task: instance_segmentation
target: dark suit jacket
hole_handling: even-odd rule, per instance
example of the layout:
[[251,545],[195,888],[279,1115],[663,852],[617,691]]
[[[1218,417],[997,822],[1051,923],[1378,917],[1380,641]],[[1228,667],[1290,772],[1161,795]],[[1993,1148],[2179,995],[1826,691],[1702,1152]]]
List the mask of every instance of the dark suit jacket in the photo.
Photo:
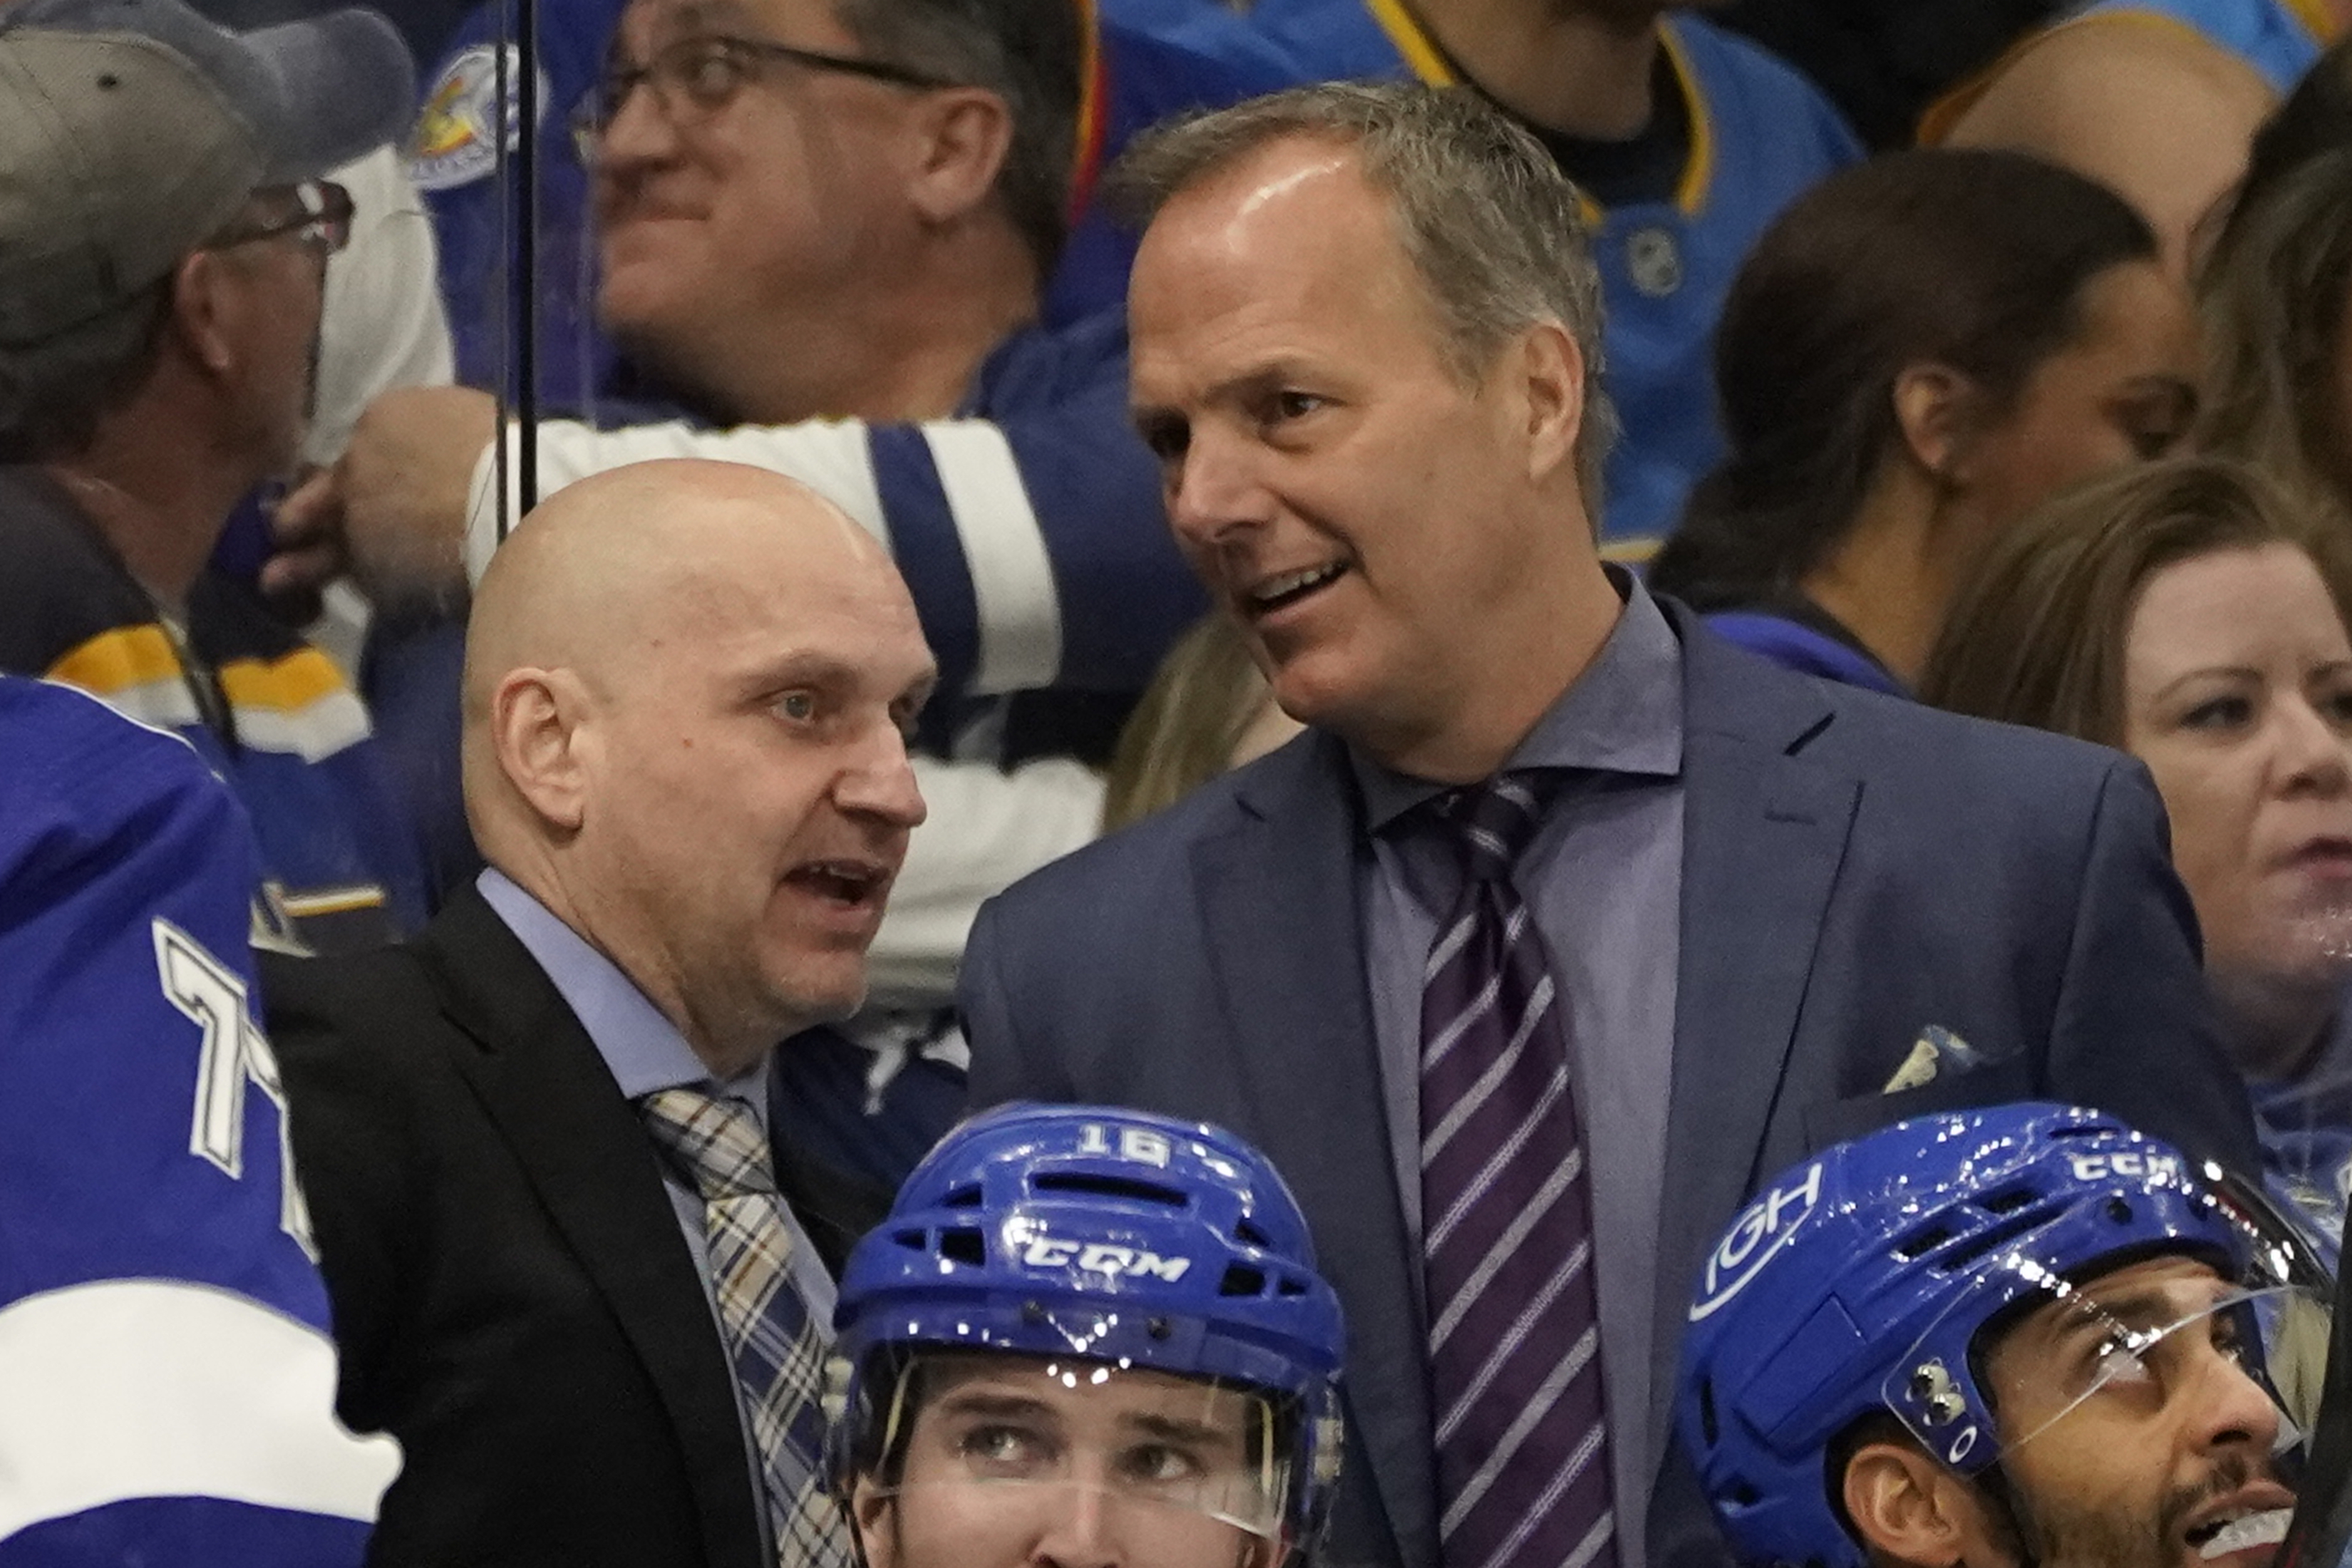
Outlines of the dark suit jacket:
[[[372,1563],[454,1568],[501,1565],[762,1568],[758,1512],[725,1351],[646,1132],[580,1024],[535,960],[478,894],[468,888],[412,943],[354,958],[265,963],[268,1021],[289,1096],[296,1155],[315,1224],[342,1366],[337,1412],[354,1430],[392,1432],[404,1447],[405,1467],[383,1503]],[[779,1152],[779,1184],[830,1265],[881,1215],[888,1198]]]
[[[2141,766],[2106,749],[1948,715],[1781,671],[1733,648],[1669,604],[1685,654],[1684,885],[1650,1418],[1662,1478],[1650,1500],[1650,1563],[1719,1562],[1723,1553],[1686,1466],[1665,1463],[1675,1362],[1692,1282],[1707,1249],[1759,1181],[1822,1144],[1927,1110],[2035,1096],[2095,1103],[2189,1148],[2252,1171],[2257,1157],[2245,1094],[2210,1041],[2190,909],[2169,864],[2160,805]],[[1433,1568],[1438,1560],[1424,1349],[1394,1178],[1367,989],[1356,868],[1360,809],[1339,743],[1313,732],[1156,817],[1038,873],[984,908],[966,952],[962,985],[975,1104],[1020,1098],[1120,1102],[1220,1121],[1265,1148],[1297,1192],[1348,1312],[1353,1445],[1328,1553],[1332,1561]],[[1880,1093],[1926,1025],[1948,1026],[1990,1061],[1906,1093]]]

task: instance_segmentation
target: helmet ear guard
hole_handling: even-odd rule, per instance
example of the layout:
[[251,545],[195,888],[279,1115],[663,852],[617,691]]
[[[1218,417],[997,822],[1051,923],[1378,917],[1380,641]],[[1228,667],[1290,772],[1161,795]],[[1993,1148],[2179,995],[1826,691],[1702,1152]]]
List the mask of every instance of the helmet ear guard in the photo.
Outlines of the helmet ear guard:
[[1014,1105],[982,1113],[951,1132],[905,1183],[888,1218],[857,1245],[844,1274],[826,1379],[827,1476],[839,1498],[893,1467],[921,1399],[905,1374],[916,1357],[955,1352],[1090,1362],[1107,1370],[1154,1373],[1266,1396],[1289,1451],[1279,1457],[1287,1486],[1281,1535],[1296,1544],[1312,1542],[1328,1513],[1340,1462],[1337,1377],[1343,1350],[1338,1298],[1318,1274],[1304,1217],[1271,1164],[1246,1144],[1216,1128],[1121,1110]]
[[[1776,1179],[1731,1226],[1703,1270],[1685,1339],[1676,1425],[1720,1521],[1743,1562],[1859,1568],[1867,1559],[1843,1517],[1841,1479],[1828,1472],[1843,1439],[1874,1414],[1890,1414],[1929,1453],[1962,1475],[1981,1476],[2007,1452],[2053,1423],[2003,1439],[1982,1370],[1983,1349],[2042,1305],[2080,1297],[2083,1283],[2134,1260],[2179,1253],[2211,1264],[2229,1287],[2310,1285],[2326,1273],[2260,1195],[2095,1111],[2032,1104],[1914,1120],[1837,1147]],[[2231,1290],[2189,1304],[2182,1321],[2251,1300]]]

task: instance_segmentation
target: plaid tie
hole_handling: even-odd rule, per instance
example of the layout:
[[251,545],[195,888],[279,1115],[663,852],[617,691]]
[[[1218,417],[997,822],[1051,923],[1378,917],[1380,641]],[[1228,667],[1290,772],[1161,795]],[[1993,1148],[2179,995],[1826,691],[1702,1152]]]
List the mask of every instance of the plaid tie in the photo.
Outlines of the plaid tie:
[[1509,875],[1538,825],[1540,809],[1527,775],[1507,775],[1444,798],[1441,817],[1465,859],[1465,886],[1427,960],[1422,1017],[1421,1119],[1425,1264],[1443,1549],[1446,1568],[1615,1568],[1617,1556],[1594,1280],[1590,1191],[1571,1086],[1565,1026],[1539,934]]
[[657,1148],[703,1197],[709,1267],[726,1340],[760,1460],[782,1568],[846,1568],[851,1559],[841,1517],[824,1489],[820,1459],[824,1426],[819,1402],[826,1342],[786,1267],[792,1241],[769,1161],[768,1142],[747,1106],[688,1089],[672,1089],[645,1097],[638,1104]]

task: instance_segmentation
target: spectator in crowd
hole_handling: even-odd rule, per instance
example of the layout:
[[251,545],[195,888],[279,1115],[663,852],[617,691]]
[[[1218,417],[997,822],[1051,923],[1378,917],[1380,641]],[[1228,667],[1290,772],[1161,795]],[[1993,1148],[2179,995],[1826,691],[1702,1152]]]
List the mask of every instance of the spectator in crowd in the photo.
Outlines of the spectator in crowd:
[[[541,495],[586,474],[649,457],[701,454],[775,468],[820,485],[888,542],[906,571],[950,693],[991,695],[1050,688],[1133,696],[1202,603],[1165,540],[1149,458],[1124,426],[1124,333],[1106,317],[1058,332],[1037,327],[1038,290],[1061,241],[1085,40],[1070,0],[1023,0],[985,8],[983,26],[957,0],[839,8],[758,0],[729,31],[688,0],[635,0],[586,119],[593,133],[603,319],[656,395],[611,429],[552,420],[538,432]],[[383,398],[361,421],[337,478],[287,503],[289,533],[342,525],[363,584],[392,600],[461,591],[469,544],[476,569],[495,544],[491,398],[468,389],[434,389]]]
[[869,1568],[1025,1568],[1036,1564],[1118,1564],[1125,1568],[1275,1568],[1312,1558],[1341,1460],[1337,1377],[1343,1347],[1338,1300],[1317,1273],[1306,1219],[1265,1156],[1219,1129],[1114,1108],[1005,1107],[961,1125],[909,1177],[885,1224],[859,1245],[843,1278],[828,1470]]
[[2155,228],[2169,268],[2185,278],[2195,268],[2198,232],[2210,213],[2239,182],[2257,128],[2352,19],[2348,0],[2080,0],[2052,23],[2030,34],[1979,77],[1931,108],[1921,121],[1923,144],[2004,149],[2047,158],[2105,184],[2133,203]]
[[1104,828],[1116,829],[1172,805],[1208,780],[1265,754],[1295,736],[1301,727],[1278,707],[1237,626],[1222,615],[1213,614],[1186,635],[1171,653],[1127,724],[1108,771],[1104,809]]
[[[596,249],[591,224],[594,100],[625,0],[541,0],[539,14],[540,119],[537,279],[521,279],[511,239],[512,188],[496,178],[497,48],[515,47],[513,6],[490,0],[459,27],[426,95],[415,140],[414,173],[426,190],[442,243],[443,279],[455,318],[462,379],[473,386],[520,386],[515,321],[527,299],[537,303],[539,393],[554,410],[588,416],[604,397],[628,398],[630,374],[613,379],[618,355],[595,316]],[[1092,199],[1101,170],[1135,133],[1158,121],[1193,108],[1220,106],[1285,84],[1286,75],[1270,50],[1198,52],[1159,31],[1098,12],[1094,0],[1064,0],[1087,38],[1092,62],[1080,79],[1065,200],[1067,230],[1039,302],[1042,321],[1058,327],[1122,306],[1133,237]],[[889,55],[876,27],[889,8],[866,0],[840,12],[868,49]],[[989,7],[964,0],[936,13],[984,27]],[[509,93],[519,94],[521,74],[509,53]]]
[[343,1366],[338,1409],[352,1428],[395,1435],[408,1463],[383,1505],[372,1563],[416,1563],[844,1564],[846,1552],[821,1486],[817,1375],[833,1299],[827,1272],[888,1201],[768,1133],[765,1087],[774,1042],[856,1008],[866,991],[865,955],[921,805],[902,738],[933,677],[910,603],[879,546],[836,509],[784,478],[726,465],[665,462],[571,489],[520,527],[482,584],[468,632],[467,798],[491,868],[410,944],[350,959],[272,963],[265,977]]
[[2352,973],[2352,565],[2337,525],[2300,504],[2256,473],[2217,459],[2179,459],[2108,479],[2058,498],[1995,549],[1958,596],[1919,694],[1939,706],[2126,749],[2148,765],[2168,807],[2174,860],[2195,905],[2227,1049],[2251,1084],[2273,1184],[2313,1215],[2332,1257],[2352,1185],[2352,1034],[2347,1031],[2343,995]]
[[0,668],[82,686],[131,717],[178,731],[238,790],[256,823],[274,910],[287,931],[324,947],[382,940],[423,912],[416,856],[383,789],[364,710],[328,658],[272,619],[252,593],[206,566],[231,508],[260,481],[291,471],[304,430],[325,256],[339,246],[352,217],[346,192],[317,177],[393,134],[411,92],[408,57],[388,22],[357,10],[248,36],[223,31],[174,0],[21,0],[0,36],[0,89],[12,103],[0,155]]
[[354,1437],[332,1421],[335,1357],[304,1206],[286,1158],[284,1096],[272,1055],[252,1017],[251,915],[257,847],[230,793],[193,750],[65,688],[0,675],[0,1563],[17,1568],[166,1563],[198,1568],[357,1568],[380,1496],[400,1465],[393,1443]]
[[2352,44],[2339,44],[2322,58],[2256,138],[2247,177],[2231,202],[2198,280],[2205,321],[2209,368],[2200,437],[2202,448],[2246,461],[2315,500],[2352,511],[2352,341],[2347,335],[2347,300],[2352,297]]
[[1778,1175],[1720,1242],[1696,1285],[1678,1394],[1678,1426],[1739,1562],[1851,1568],[2021,1563],[2155,1568],[2192,1562],[2267,1564],[2292,1521],[2298,1440],[2310,1430],[2317,1390],[2301,1376],[2325,1343],[2332,1289],[2326,1270],[2247,1194],[2213,1184],[2182,1154],[2095,1111],[2026,1103],[1911,1121],[1843,1145]]
[[1892,154],[1834,176],[1797,202],[1768,233],[1734,283],[1717,344],[1717,379],[1730,449],[1702,484],[1648,577],[1653,589],[1678,595],[1734,641],[1790,668],[1894,693],[1915,682],[1957,587],[1981,552],[2043,496],[2078,478],[2165,452],[2188,432],[2199,369],[2195,321],[2183,287],[2159,268],[2150,231],[2126,203],[2089,180],[2018,153],[1927,151]]
[[1537,136],[1581,194],[1607,302],[1603,386],[1623,432],[1606,470],[1606,506],[1593,510],[1614,556],[1644,559],[1679,513],[1687,489],[1720,453],[1707,363],[1708,344],[1736,267],[1770,220],[1798,193],[1861,155],[1854,139],[1822,95],[1789,67],[1684,6],[1650,0],[1425,0],[1410,6],[1383,0],[1256,0],[1244,21],[1215,28],[1196,21],[1184,36],[1211,31],[1237,35],[1237,52],[1270,39],[1300,83],[1339,79],[1398,79],[1474,87]]
[[1360,1563],[1679,1562],[1714,1540],[1686,1476],[1656,1486],[1685,1285],[1757,1171],[1907,1110],[2043,1093],[2108,1102],[2241,1169],[2258,1163],[2242,1090],[2205,1033],[2189,920],[2143,770],[2110,752],[1861,696],[1759,664],[1600,560],[1583,497],[1599,292],[1574,191],[1537,142],[1466,92],[1340,83],[1263,99],[1138,144],[1130,175],[1149,218],[1133,279],[1134,403],[1181,542],[1307,737],[1034,877],[982,910],[962,972],[975,1099],[1108,1100],[1221,1122],[1264,1145],[1297,1189],[1350,1318],[1349,1380],[1366,1466],[1341,1488],[1332,1552]]

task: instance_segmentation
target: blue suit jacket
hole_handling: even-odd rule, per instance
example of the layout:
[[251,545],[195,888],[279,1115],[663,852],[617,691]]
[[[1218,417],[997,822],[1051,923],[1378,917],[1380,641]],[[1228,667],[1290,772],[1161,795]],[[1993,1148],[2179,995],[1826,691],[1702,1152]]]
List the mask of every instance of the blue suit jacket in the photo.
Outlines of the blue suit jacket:
[[[1650,1414],[1660,1478],[1648,1502],[1651,1568],[1725,1559],[1687,1466],[1666,1453],[1673,1378],[1690,1284],[1707,1249],[1760,1179],[1825,1143],[1924,1110],[2032,1096],[2096,1104],[2191,1150],[2252,1172],[2258,1162],[2246,1095],[2211,1041],[2190,908],[2169,866],[2162,808],[2142,767],[2114,752],[1819,682],[1763,664],[1668,605],[1685,653],[1685,841],[1678,991]],[[962,984],[976,1104],[1014,1098],[1124,1103],[1219,1121],[1266,1149],[1297,1191],[1349,1316],[1349,1460],[1326,1562],[1433,1568],[1439,1560],[1424,1354],[1376,1062],[1357,887],[1358,805],[1339,742],[1313,732],[1160,816],[1034,875],[984,908],[968,947]],[[1881,1092],[1927,1025],[1943,1025],[1973,1047],[1984,1064],[1894,1095]]]

